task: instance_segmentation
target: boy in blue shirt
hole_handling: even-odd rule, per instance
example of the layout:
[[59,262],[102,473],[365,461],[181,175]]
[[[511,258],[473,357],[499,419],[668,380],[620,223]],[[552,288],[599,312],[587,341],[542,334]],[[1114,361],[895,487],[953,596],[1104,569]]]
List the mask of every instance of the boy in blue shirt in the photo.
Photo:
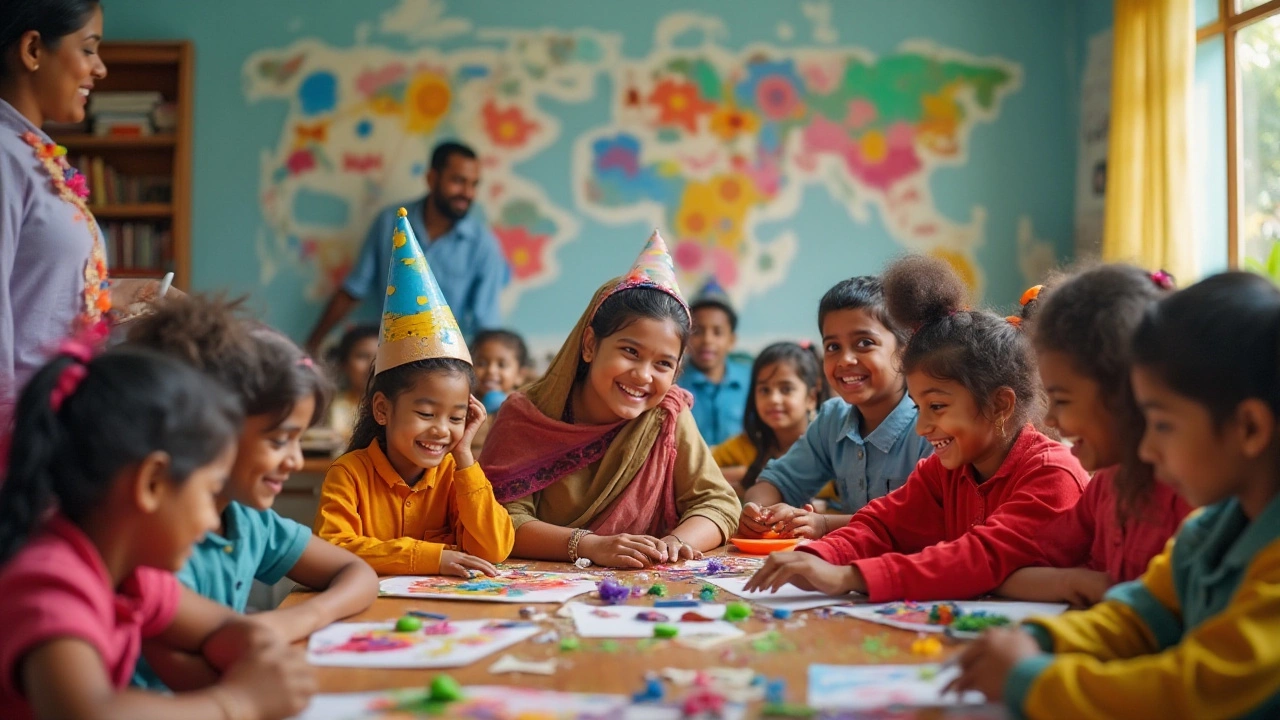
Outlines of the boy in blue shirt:
[[[914,431],[918,411],[906,391],[905,379],[896,367],[896,355],[907,334],[888,315],[879,277],[863,275],[840,282],[825,294],[819,305],[819,327],[822,334],[824,375],[837,396],[824,403],[804,434],[781,458],[769,462],[745,495],[739,533],[757,537],[771,531],[785,535],[815,539],[847,524],[853,512],[902,485],[920,460],[932,454],[932,446]],[[834,507],[846,515],[816,513],[808,502],[833,477],[838,497]]]
[[695,400],[691,411],[700,432],[708,446],[716,446],[741,433],[744,413],[750,387],[751,365],[728,357],[736,342],[737,315],[724,291],[714,279],[709,280],[690,307],[693,323],[689,347],[690,362],[681,373],[677,384],[691,393]]

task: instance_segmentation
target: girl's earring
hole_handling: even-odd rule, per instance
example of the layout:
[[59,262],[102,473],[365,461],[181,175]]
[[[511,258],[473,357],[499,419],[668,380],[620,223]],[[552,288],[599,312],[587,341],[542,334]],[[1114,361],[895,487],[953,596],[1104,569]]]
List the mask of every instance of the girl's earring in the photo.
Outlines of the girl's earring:
[[1004,439],[1006,435],[1005,432],[1005,420],[1002,416],[998,420],[997,428],[1000,439]]

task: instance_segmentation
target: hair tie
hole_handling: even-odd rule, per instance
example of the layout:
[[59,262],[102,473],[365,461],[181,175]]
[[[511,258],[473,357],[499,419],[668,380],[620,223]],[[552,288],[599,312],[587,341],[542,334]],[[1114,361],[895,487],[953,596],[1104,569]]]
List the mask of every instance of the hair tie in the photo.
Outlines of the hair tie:
[[1149,276],[1153,283],[1159,288],[1166,291],[1173,290],[1175,285],[1173,275],[1162,269],[1150,273]]
[[304,355],[298,360],[297,364],[302,367],[310,368],[314,368],[314,363],[311,357],[306,355]]
[[1018,329],[1021,329],[1022,325],[1022,318],[1019,316],[1007,316],[1005,319],[1008,323]]
[[1020,299],[1020,306],[1024,307],[1033,301],[1037,300],[1044,287],[1043,285],[1036,285],[1027,289],[1022,295]]
[[811,341],[807,339],[803,339],[797,343],[801,348],[807,351],[811,349],[812,345]]
[[72,395],[87,375],[87,365],[96,355],[99,349],[108,336],[110,329],[106,322],[101,322],[86,327],[73,336],[66,338],[59,344],[55,356],[66,356],[73,361],[60,373],[50,396],[50,403],[55,412],[59,411],[66,399]]
[[72,395],[87,375],[87,367],[77,362],[73,362],[62,370],[51,393],[50,400],[51,406],[55,413],[59,411],[66,399]]

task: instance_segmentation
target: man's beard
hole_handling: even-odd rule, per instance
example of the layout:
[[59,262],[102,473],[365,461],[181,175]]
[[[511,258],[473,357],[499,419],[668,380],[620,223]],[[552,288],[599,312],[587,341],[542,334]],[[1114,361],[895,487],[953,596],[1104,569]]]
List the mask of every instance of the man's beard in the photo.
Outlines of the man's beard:
[[466,208],[460,212],[454,208],[450,201],[446,198],[433,196],[434,203],[438,211],[443,215],[452,221],[456,222],[462,220],[468,213],[471,205],[469,202]]

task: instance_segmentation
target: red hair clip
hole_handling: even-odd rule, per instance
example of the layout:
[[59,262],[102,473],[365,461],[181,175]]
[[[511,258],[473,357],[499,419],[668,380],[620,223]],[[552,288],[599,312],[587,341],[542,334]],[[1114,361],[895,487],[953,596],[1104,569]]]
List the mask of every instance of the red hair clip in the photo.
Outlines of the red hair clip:
[[1154,272],[1150,273],[1150,278],[1157,287],[1163,290],[1173,290],[1175,285],[1173,275],[1162,269]]
[[1027,289],[1022,295],[1020,299],[1020,306],[1025,306],[1032,301],[1037,300],[1044,287],[1043,285],[1036,285]]
[[1022,318],[1019,316],[1008,316],[1005,318],[1008,323],[1012,325],[1016,328],[1021,329],[1022,323]]

